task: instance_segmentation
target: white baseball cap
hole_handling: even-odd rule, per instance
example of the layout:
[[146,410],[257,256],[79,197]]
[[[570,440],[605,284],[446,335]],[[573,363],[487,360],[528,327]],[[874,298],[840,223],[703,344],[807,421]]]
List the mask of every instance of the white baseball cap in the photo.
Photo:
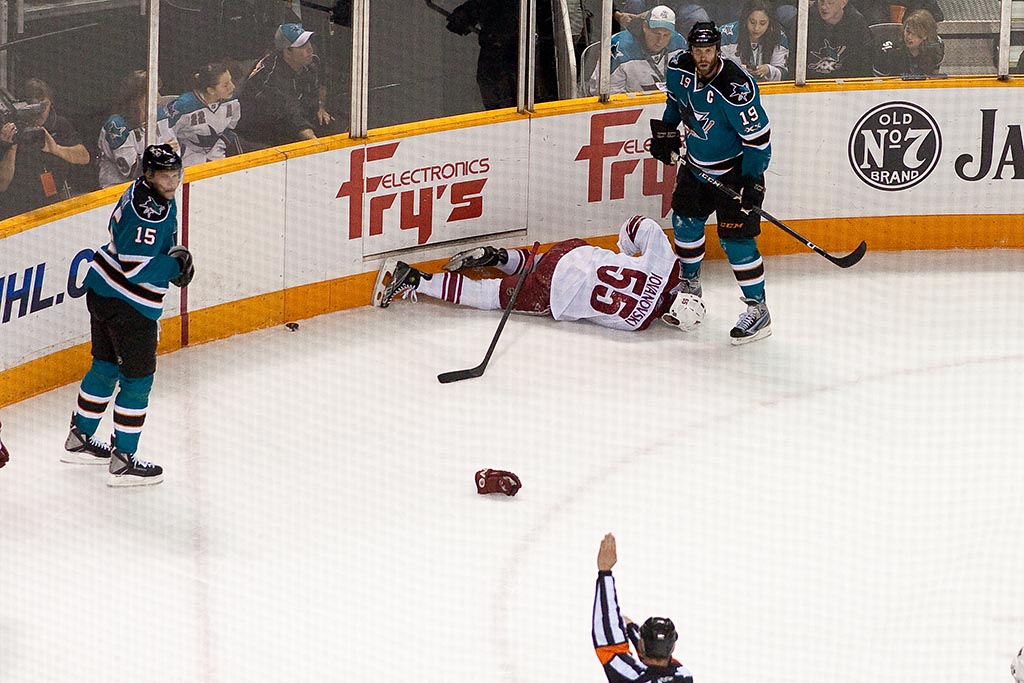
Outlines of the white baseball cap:
[[647,22],[650,28],[661,28],[675,31],[675,14],[673,10],[668,7],[660,4],[652,9],[648,18]]

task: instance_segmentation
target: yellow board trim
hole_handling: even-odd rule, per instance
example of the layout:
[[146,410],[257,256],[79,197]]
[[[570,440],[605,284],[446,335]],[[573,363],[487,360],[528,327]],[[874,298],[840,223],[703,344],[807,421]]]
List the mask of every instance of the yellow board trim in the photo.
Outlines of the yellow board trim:
[[[1001,215],[911,216],[798,220],[786,221],[787,225],[834,255],[845,255],[865,239],[870,249],[864,261],[870,262],[872,252],[887,251],[1006,248],[1024,249],[1024,215]],[[376,273],[363,273],[234,301],[188,313],[189,345],[196,345],[324,314],[368,305]],[[89,343],[56,352],[4,371],[0,371],[0,408],[79,380],[90,365]],[[806,246],[765,222],[757,244],[764,257],[808,253]],[[181,349],[181,318],[176,316],[161,321],[160,355]],[[725,258],[709,225],[708,258]],[[594,245],[615,249],[617,234],[587,239]],[[417,263],[423,268],[434,272],[443,263],[443,259]],[[767,267],[770,287],[770,261]]]
[[[536,104],[535,111],[519,113],[514,109],[491,110],[404,124],[371,130],[365,139],[351,139],[347,133],[324,138],[304,141],[235,156],[185,169],[184,182],[191,182],[327,151],[442,131],[462,129],[483,125],[615,108],[663,103],[666,95],[659,93],[647,94],[614,94],[604,104],[594,97]],[[1024,79],[999,80],[996,76],[951,76],[947,78],[918,81],[905,81],[899,78],[869,78],[837,80],[813,80],[800,87],[791,82],[764,83],[759,86],[765,95],[880,90],[890,91],[941,88],[951,89],[1024,87]],[[128,183],[124,183],[93,192],[50,206],[41,208],[0,222],[0,239],[7,237],[55,220],[114,203]]]

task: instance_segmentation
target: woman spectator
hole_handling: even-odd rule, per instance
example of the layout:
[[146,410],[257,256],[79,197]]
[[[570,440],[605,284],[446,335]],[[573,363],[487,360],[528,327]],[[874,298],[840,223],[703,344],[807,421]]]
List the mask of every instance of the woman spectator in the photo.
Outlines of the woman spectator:
[[937,34],[937,22],[928,10],[920,9],[909,13],[903,20],[902,41],[885,41],[880,46],[874,69],[875,74],[881,76],[925,76],[935,74],[944,57],[944,50],[941,40]]
[[176,98],[168,107],[171,125],[181,147],[180,153],[185,167],[227,157],[229,149],[233,155],[239,152],[238,142],[233,130],[240,117],[239,101],[233,97],[235,88],[228,66],[222,62],[205,65],[193,75],[194,89]]
[[[140,175],[139,162],[146,146],[145,135],[146,118],[147,74],[145,70],[135,70],[121,82],[113,112],[102,127],[98,140],[99,160],[99,183],[102,188],[133,180]],[[170,127],[167,112],[163,107],[158,107],[156,138],[154,144],[170,144],[176,151],[179,145]]]
[[732,22],[721,27],[722,41],[721,47],[722,57],[731,59],[740,65],[758,81],[780,81],[789,77],[788,67],[789,47],[788,39],[772,12],[771,5],[765,0],[748,0],[743,7],[739,21]]

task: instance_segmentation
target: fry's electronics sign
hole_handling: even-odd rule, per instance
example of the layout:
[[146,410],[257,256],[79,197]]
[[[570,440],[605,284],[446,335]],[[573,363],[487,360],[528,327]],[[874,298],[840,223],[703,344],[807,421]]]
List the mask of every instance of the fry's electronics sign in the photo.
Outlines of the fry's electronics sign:
[[636,124],[644,110],[637,109],[595,114],[590,119],[589,142],[581,147],[575,158],[576,162],[587,162],[588,169],[587,203],[627,199],[627,188],[633,198],[638,189],[641,196],[661,198],[661,218],[669,214],[675,181],[676,166],[667,166],[649,156],[650,136],[638,137]]
[[353,240],[380,237],[387,245],[383,250],[414,246],[466,237],[457,231],[442,235],[435,234],[438,227],[482,217],[484,210],[484,191],[491,168],[489,157],[470,157],[420,165],[404,165],[391,161],[403,141],[352,150],[349,164],[349,179],[340,185],[336,198],[348,200],[348,239]]

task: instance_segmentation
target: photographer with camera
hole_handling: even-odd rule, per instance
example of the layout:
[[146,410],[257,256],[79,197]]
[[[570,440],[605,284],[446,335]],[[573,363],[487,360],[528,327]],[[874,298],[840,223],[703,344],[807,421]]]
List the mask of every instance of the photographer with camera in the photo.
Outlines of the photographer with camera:
[[33,78],[27,81],[24,88],[25,103],[16,103],[4,93],[0,96],[5,98],[4,112],[14,111],[13,120],[5,121],[0,129],[0,219],[6,218],[72,197],[68,181],[70,165],[88,165],[90,156],[77,131],[69,121],[54,112],[52,88],[42,80]]

